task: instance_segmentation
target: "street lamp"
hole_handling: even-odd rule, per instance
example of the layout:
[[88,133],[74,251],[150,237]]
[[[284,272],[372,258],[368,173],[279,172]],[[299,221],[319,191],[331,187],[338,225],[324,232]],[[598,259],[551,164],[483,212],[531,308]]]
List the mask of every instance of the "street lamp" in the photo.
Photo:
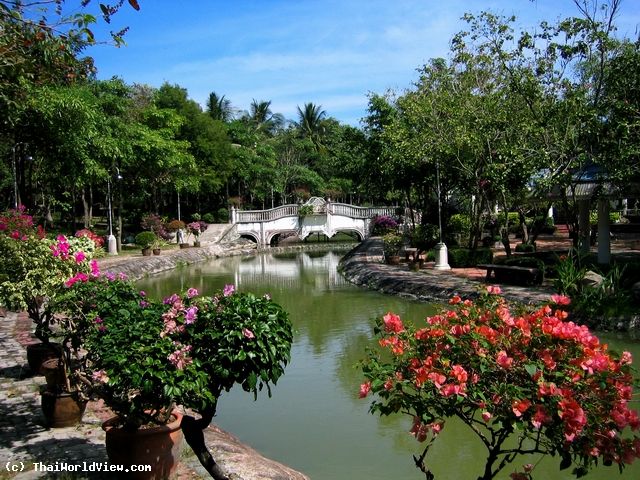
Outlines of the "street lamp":
[[441,205],[441,191],[439,169],[439,162],[436,162],[437,189],[438,203],[439,238],[439,243],[435,247],[435,252],[436,262],[433,269],[440,270],[450,270],[451,268],[448,262],[448,249],[443,241],[442,232]]
[[[109,255],[118,255],[117,248],[117,242],[115,237],[113,234],[112,206],[111,183],[111,171],[107,179],[107,186],[108,218],[108,222],[109,234],[107,237],[107,250]],[[116,171],[116,180],[122,180],[123,177],[121,175],[118,167],[114,167]]]

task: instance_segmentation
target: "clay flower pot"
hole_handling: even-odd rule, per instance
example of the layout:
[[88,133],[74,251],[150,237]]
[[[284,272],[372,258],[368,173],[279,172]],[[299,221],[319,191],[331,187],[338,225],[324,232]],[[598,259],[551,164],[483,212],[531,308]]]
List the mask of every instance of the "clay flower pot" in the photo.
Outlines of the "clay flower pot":
[[141,428],[134,431],[128,431],[119,426],[119,417],[114,417],[104,422],[102,426],[106,433],[106,447],[109,460],[111,464],[122,465],[126,468],[132,465],[151,465],[151,472],[129,472],[126,478],[139,479],[162,479],[169,478],[179,463],[183,434],[181,428],[182,414],[175,410],[172,414],[173,421],[167,424]]
[[41,393],[41,402],[42,409],[45,419],[45,423],[48,427],[55,428],[60,428],[72,426],[81,422],[86,406],[87,402],[81,398],[77,392],[57,392],[44,389]]

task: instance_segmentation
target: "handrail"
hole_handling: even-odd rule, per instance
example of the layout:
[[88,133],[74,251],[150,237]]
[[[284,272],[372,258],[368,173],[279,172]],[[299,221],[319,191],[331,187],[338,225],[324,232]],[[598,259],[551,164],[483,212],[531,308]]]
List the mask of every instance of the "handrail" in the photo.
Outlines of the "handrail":
[[[290,216],[298,216],[299,205],[295,204],[289,204],[265,210],[235,210],[234,215],[234,223],[264,222],[278,219]],[[372,218],[377,215],[394,215],[396,207],[363,207],[340,203],[328,203],[326,206],[326,213],[333,215],[339,215],[357,219]]]

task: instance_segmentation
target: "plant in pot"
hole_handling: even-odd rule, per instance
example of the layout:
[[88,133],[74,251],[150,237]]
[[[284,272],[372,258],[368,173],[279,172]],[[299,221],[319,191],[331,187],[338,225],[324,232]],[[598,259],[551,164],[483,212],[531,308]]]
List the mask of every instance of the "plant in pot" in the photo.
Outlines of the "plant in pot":
[[165,242],[159,238],[157,238],[151,245],[151,247],[153,255],[160,255],[162,247],[165,245]]
[[[107,433],[107,451],[113,464],[152,464],[158,475],[168,475],[172,469],[171,460],[176,458],[176,444],[179,440],[181,428],[187,441],[205,467],[214,478],[226,478],[214,462],[203,440],[202,430],[208,426],[216,412],[217,400],[223,391],[229,391],[236,383],[256,397],[258,391],[277,382],[289,360],[292,335],[291,325],[284,310],[267,296],[262,297],[236,292],[232,285],[212,296],[202,296],[193,288],[182,294],[174,294],[162,301],[150,299],[129,282],[101,277],[73,285],[78,297],[84,300],[70,314],[88,328],[85,341],[87,375],[94,379],[96,393],[117,415],[103,425]],[[167,436],[155,447],[142,447],[140,436],[151,437],[149,431],[156,427]],[[153,459],[131,458],[130,454],[146,449],[153,453]],[[199,419],[175,410],[177,405],[200,413]],[[119,451],[131,438],[133,445]]]
[[27,357],[31,370],[35,373],[39,373],[42,362],[47,359],[60,356],[62,346],[56,341],[54,329],[56,322],[51,304],[64,289],[64,283],[76,274],[88,275],[96,266],[95,261],[91,260],[96,248],[95,243],[87,237],[70,238],[60,235],[55,239],[47,238],[43,229],[34,226],[32,218],[24,209],[14,210],[0,213],[0,250],[2,254],[0,265],[0,303],[13,311],[26,311],[34,326],[34,335],[39,341],[27,347]]
[[165,227],[167,231],[171,233],[176,235],[176,242],[180,245],[184,244],[184,232],[186,225],[184,221],[175,219],[167,223]]
[[194,244],[195,247],[201,247],[200,239],[200,235],[207,227],[206,223],[199,220],[197,220],[187,224],[187,231],[195,237]]
[[154,232],[148,231],[144,231],[139,233],[135,237],[135,243],[141,247],[142,251],[142,255],[147,256],[151,255],[151,251],[152,247],[158,239]]
[[382,237],[383,243],[383,249],[385,260],[388,264],[396,265],[400,263],[400,252],[403,246],[403,239],[400,235],[393,233],[388,233]]

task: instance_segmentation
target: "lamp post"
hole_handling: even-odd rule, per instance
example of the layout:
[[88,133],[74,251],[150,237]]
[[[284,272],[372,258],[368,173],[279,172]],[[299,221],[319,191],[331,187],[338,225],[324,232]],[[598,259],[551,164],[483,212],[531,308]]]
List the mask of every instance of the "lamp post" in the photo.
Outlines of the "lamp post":
[[439,237],[439,242],[435,248],[435,252],[436,262],[433,269],[440,270],[450,270],[451,268],[448,262],[448,249],[443,241],[442,232],[441,205],[441,191],[439,171],[439,162],[436,162],[436,172],[438,204]]
[[[111,185],[111,171],[107,179],[107,183],[108,221],[108,225],[109,233],[107,237],[107,251],[109,255],[118,255],[116,238],[113,234],[112,202]],[[116,173],[116,177],[115,177],[118,181],[123,178],[120,174],[118,167],[115,167]]]

